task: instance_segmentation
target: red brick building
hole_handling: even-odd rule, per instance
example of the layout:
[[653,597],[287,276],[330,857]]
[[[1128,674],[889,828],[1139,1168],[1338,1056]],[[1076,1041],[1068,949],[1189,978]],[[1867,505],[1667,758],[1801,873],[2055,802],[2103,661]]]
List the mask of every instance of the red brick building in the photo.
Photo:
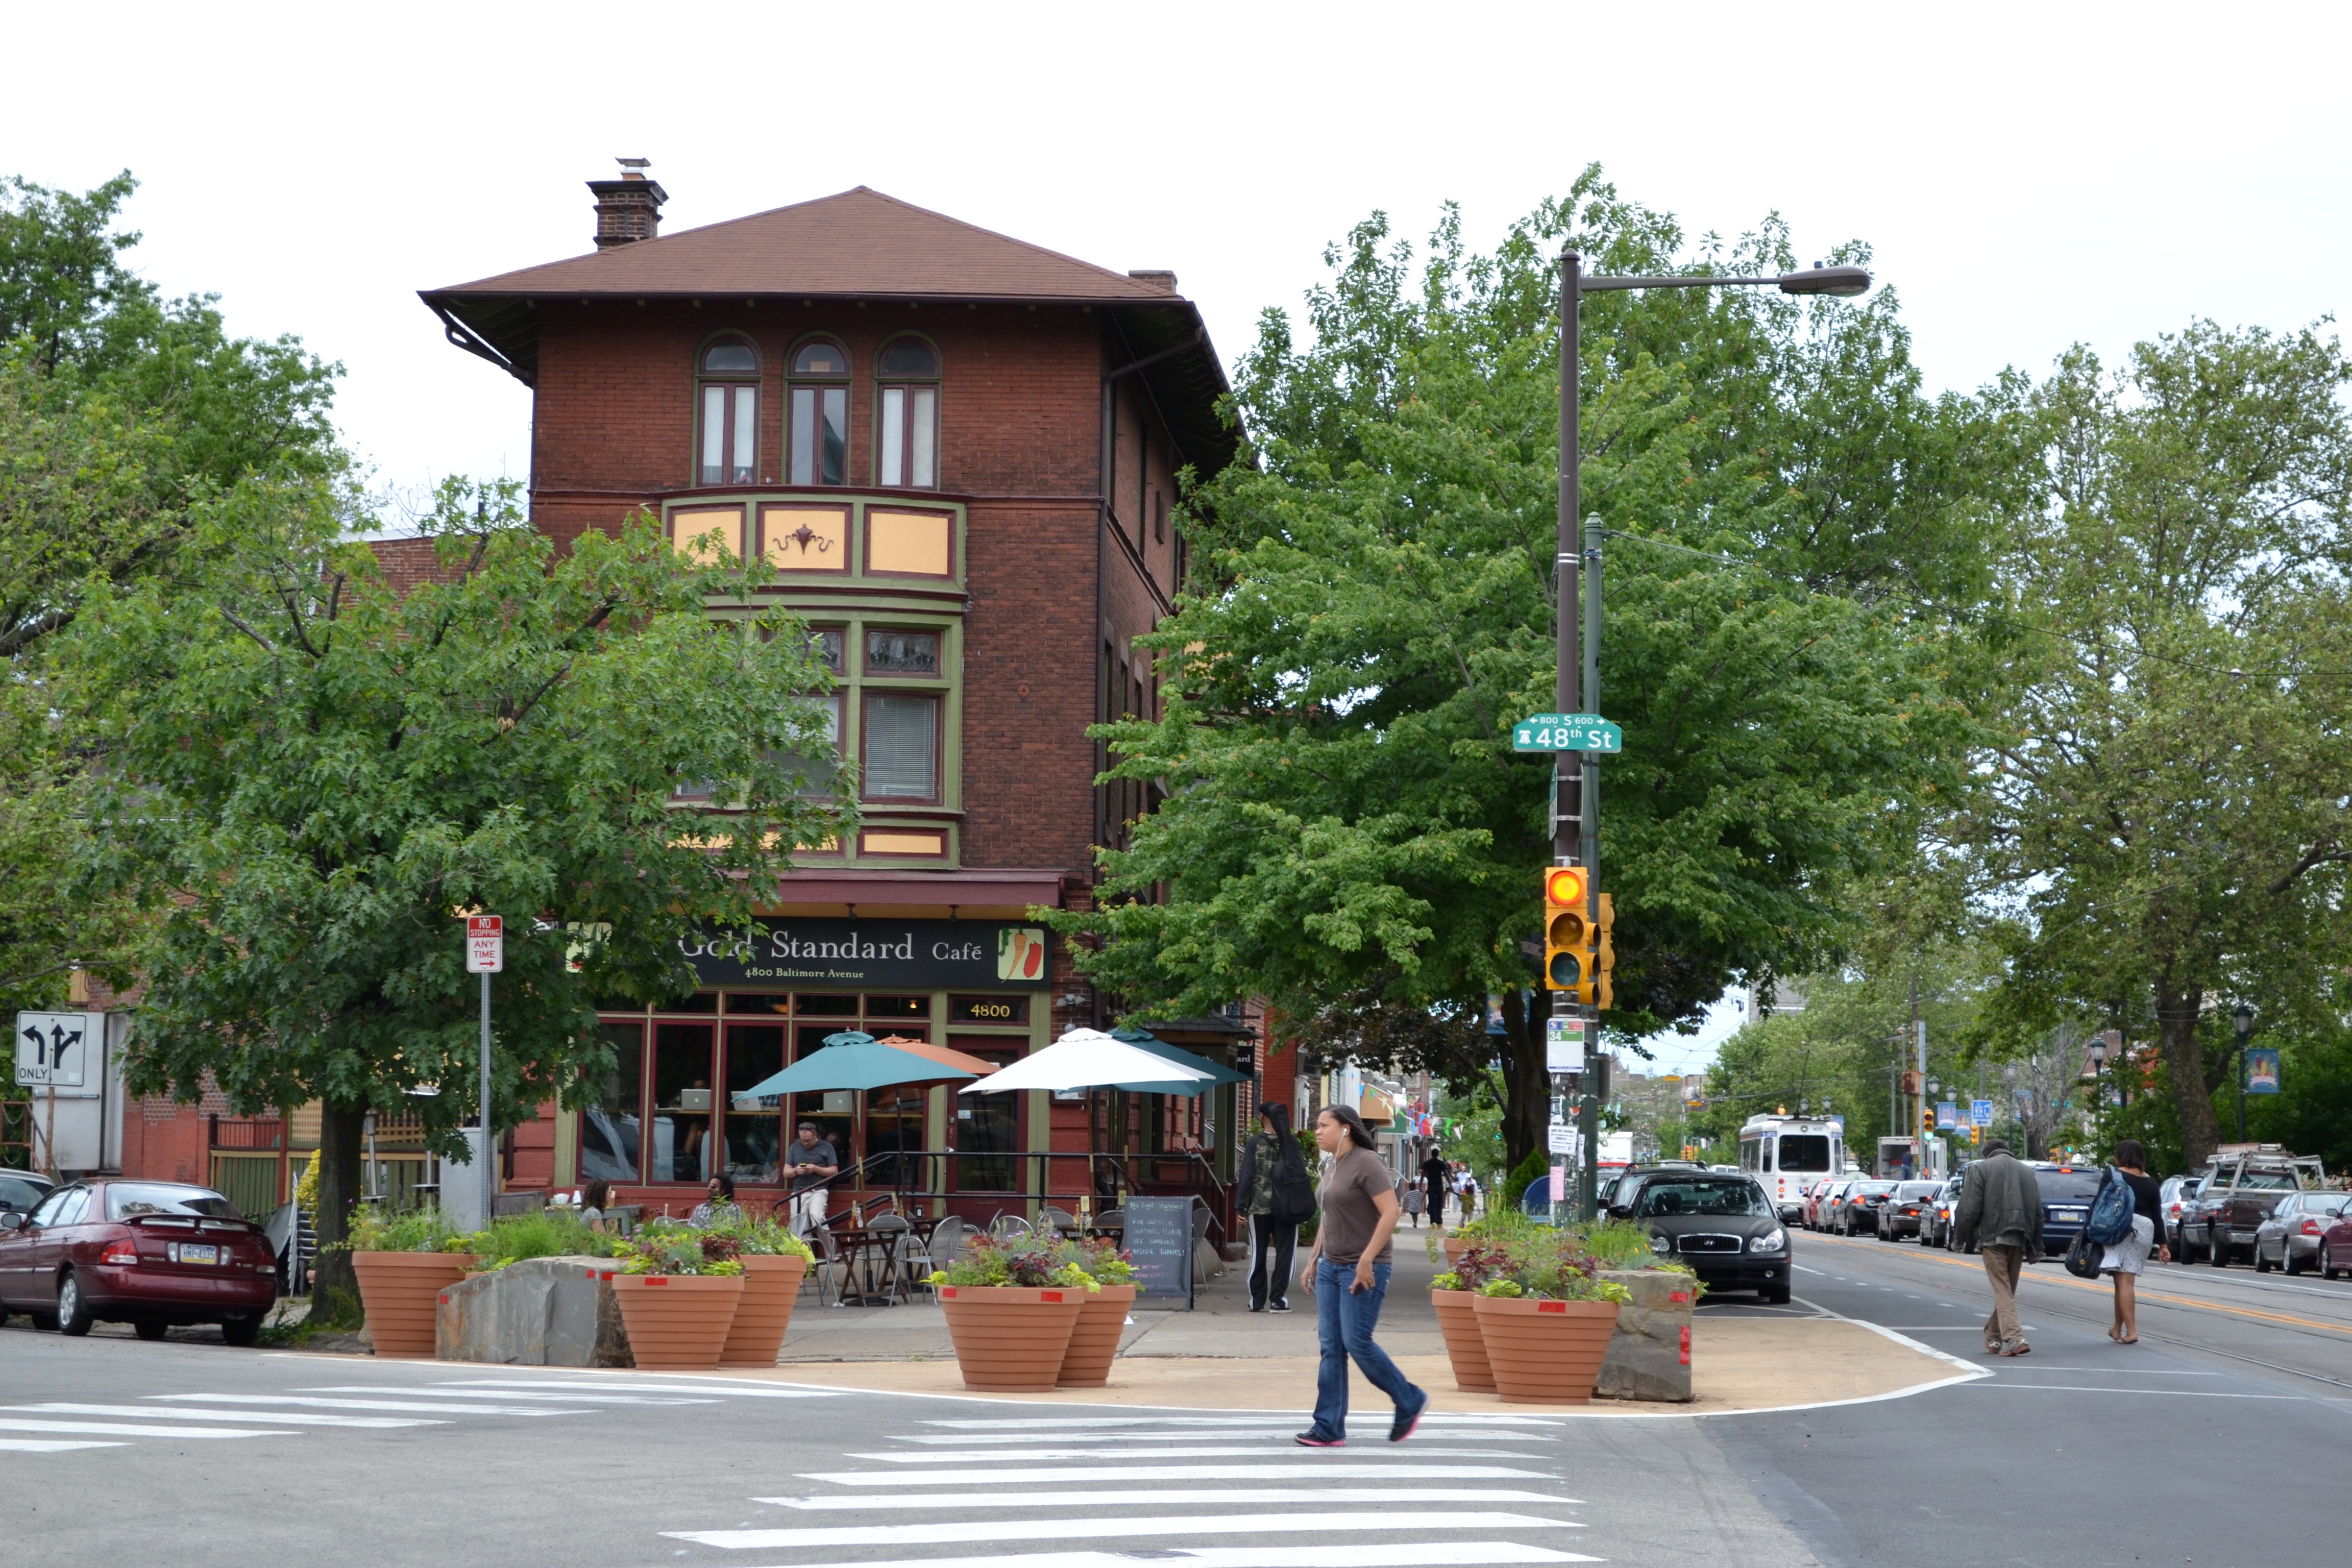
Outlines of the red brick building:
[[[1094,851],[1150,805],[1137,785],[1095,786],[1103,754],[1086,729],[1107,716],[1154,710],[1157,681],[1133,641],[1167,612],[1186,561],[1171,516],[1179,470],[1215,471],[1235,448],[1215,405],[1227,385],[1197,310],[1167,271],[1112,272],[860,189],[690,231],[659,236],[660,185],[635,174],[598,183],[595,253],[424,293],[451,341],[532,387],[531,516],[558,542],[649,510],[681,549],[763,555],[780,573],[773,596],[808,618],[841,683],[834,722],[842,754],[859,766],[861,827],[799,861],[764,912],[764,947],[749,959],[695,952],[705,988],[674,1009],[605,1014],[624,1065],[585,1114],[547,1112],[516,1139],[509,1184],[539,1187],[603,1176],[654,1205],[688,1205],[714,1169],[761,1196],[773,1188],[777,1145],[799,1118],[817,1119],[867,1191],[919,1188],[977,1215],[1088,1188],[1087,1163],[1023,1158],[1035,1151],[1083,1152],[1108,1135],[1108,1107],[1034,1093],[959,1102],[946,1089],[806,1096],[797,1105],[742,1100],[742,1091],[844,1027],[913,1038],[1007,1061],[1106,1012],[1028,909],[1087,907]],[[1205,1144],[1208,1168],[1229,1173],[1241,1099],[1230,1086],[1199,1100],[1139,1096],[1118,1117],[1141,1185],[1199,1184],[1203,1162],[1149,1157]],[[1249,1041],[1244,1025],[1212,1018],[1162,1037],[1223,1057]]]

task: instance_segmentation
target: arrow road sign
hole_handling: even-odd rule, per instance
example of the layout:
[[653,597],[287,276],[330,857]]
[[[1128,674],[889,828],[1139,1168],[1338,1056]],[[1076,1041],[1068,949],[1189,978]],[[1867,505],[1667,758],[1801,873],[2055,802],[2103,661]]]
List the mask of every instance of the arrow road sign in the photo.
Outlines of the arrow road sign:
[[1622,752],[1622,728],[1598,715],[1547,713],[1530,716],[1514,725],[1513,749],[1519,752],[1591,751],[1600,752]]
[[494,915],[467,916],[467,952],[468,972],[486,973],[501,972],[503,967],[503,932],[502,917]]

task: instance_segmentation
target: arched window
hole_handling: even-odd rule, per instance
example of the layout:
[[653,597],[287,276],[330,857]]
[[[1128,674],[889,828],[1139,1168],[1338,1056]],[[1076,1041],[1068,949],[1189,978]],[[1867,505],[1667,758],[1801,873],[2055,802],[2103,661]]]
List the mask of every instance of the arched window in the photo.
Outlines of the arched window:
[[838,344],[827,340],[812,340],[796,350],[792,366],[789,482],[794,486],[841,485],[846,481],[848,359]]
[[705,348],[698,364],[698,482],[704,486],[754,482],[756,477],[759,362],[755,349],[744,339],[730,336],[715,340]]
[[937,438],[940,366],[936,351],[921,338],[901,338],[884,346],[877,366],[881,385],[878,438],[879,482],[882,486],[934,489],[938,487]]

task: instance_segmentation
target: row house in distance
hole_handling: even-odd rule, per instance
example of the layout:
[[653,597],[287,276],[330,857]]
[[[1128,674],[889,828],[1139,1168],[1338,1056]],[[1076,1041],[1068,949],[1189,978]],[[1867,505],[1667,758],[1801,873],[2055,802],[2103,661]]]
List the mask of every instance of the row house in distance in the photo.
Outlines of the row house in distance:
[[[1171,521],[1179,469],[1217,470],[1236,443],[1216,407],[1226,384],[1199,314],[1167,271],[1111,272],[864,189],[661,236],[662,187],[633,168],[596,182],[596,252],[424,293],[449,339],[532,388],[531,517],[560,542],[649,509],[680,549],[763,556],[779,573],[774,596],[807,617],[839,681],[835,734],[860,777],[862,826],[800,863],[775,891],[751,956],[695,951],[702,988],[672,1006],[604,1012],[621,1064],[585,1112],[546,1111],[519,1140],[509,1184],[536,1186],[604,1177],[638,1201],[677,1208],[722,1169],[754,1198],[773,1194],[781,1143],[812,1119],[859,1172],[844,1186],[921,1192],[978,1218],[1091,1184],[1086,1162],[1035,1159],[1034,1151],[1085,1152],[1110,1121],[1094,1102],[1031,1093],[961,1100],[938,1088],[759,1101],[740,1093],[844,1028],[918,1039],[1006,1063],[1104,1011],[1029,907],[1087,908],[1095,851],[1148,805],[1135,786],[1096,786],[1104,756],[1086,729],[1107,716],[1155,710],[1156,678],[1133,641],[1169,611],[1187,548]],[[1135,1154],[1203,1148],[1227,1178],[1246,1094],[1229,1086],[1199,1101],[1154,1097],[1118,1117]],[[1162,1027],[1161,1037],[1231,1059],[1249,1040],[1240,1023],[1206,1018]],[[1132,1170],[1145,1186],[1201,1179],[1200,1161]]]

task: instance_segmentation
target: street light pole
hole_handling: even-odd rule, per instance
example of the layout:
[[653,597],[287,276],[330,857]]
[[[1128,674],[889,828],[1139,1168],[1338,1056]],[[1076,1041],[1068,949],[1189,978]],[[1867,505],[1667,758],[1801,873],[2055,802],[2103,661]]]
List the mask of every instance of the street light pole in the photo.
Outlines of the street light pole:
[[[1561,258],[1559,372],[1561,387],[1555,569],[1556,706],[1559,712],[1598,711],[1601,613],[1600,581],[1601,526],[1596,518],[1588,525],[1580,514],[1580,296],[1584,291],[1771,286],[1791,295],[1857,296],[1871,287],[1870,274],[1859,266],[1821,267],[1767,277],[1586,277],[1580,254],[1571,248]],[[1550,822],[1553,865],[1586,867],[1587,928],[1599,921],[1598,752],[1580,752],[1572,775],[1566,752],[1556,752]],[[1597,1077],[1598,1005],[1590,1016],[1584,1073],[1570,1075],[1566,1089],[1575,1109],[1583,1152],[1577,1175],[1579,1217],[1594,1218],[1599,1103],[1582,1089]],[[1578,1015],[1570,992],[1554,991],[1552,1017],[1574,1021]],[[1577,626],[1570,619],[1571,605],[1580,613],[1582,657],[1580,669]],[[1589,587],[1580,567],[1590,557]]]
[[2247,1044],[2255,1023],[2255,1014],[2251,1005],[2242,1001],[2233,1008],[2232,1020],[2237,1039],[2236,1068],[2236,1099],[2237,1141],[2242,1144],[2246,1140],[2245,1115],[2245,1068]]

